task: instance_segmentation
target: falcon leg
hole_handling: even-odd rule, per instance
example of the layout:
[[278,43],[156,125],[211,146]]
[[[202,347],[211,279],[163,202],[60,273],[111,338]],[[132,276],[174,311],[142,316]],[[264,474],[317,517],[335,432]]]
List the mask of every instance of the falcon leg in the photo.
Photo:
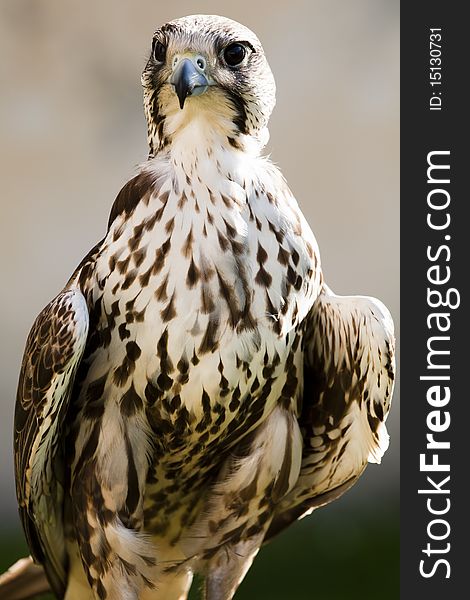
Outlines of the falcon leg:
[[104,415],[102,423],[82,423],[81,436],[77,443],[78,447],[76,467],[72,466],[73,480],[71,491],[71,502],[75,532],[79,552],[88,584],[93,591],[95,600],[138,600],[142,591],[147,587],[154,589],[156,577],[156,551],[148,537],[141,532],[143,521],[143,491],[147,469],[146,446],[137,448],[132,445],[132,440],[142,440],[142,430],[138,437],[132,428],[142,427],[141,423],[124,422],[115,418],[110,407],[110,415]]
[[302,448],[301,434],[295,416],[283,408],[276,408],[260,427],[239,444],[222,468],[216,484],[209,493],[206,506],[202,511],[202,519],[197,521],[184,544],[188,556],[197,556],[198,564],[206,574],[206,600],[230,600],[247,572],[261,544],[271,521],[275,506],[288,492],[296,482],[299,474]]
[[[148,588],[153,589],[156,576],[156,566],[155,552],[150,542],[140,533],[127,528],[117,519],[111,521],[107,524],[88,529],[87,525],[92,521],[96,525],[96,513],[89,511],[83,517],[88,523],[81,522],[88,535],[87,542],[83,532],[80,541],[80,555],[85,578],[81,576],[78,564],[71,574],[71,588],[69,596],[71,600],[92,598],[96,600],[138,600],[143,589]],[[88,596],[92,589],[93,595]],[[88,594],[83,590],[88,588]]]
[[208,571],[205,582],[205,600],[231,600],[250,567],[262,543],[266,529],[264,527],[261,533],[237,544],[230,545],[223,549],[209,562]]

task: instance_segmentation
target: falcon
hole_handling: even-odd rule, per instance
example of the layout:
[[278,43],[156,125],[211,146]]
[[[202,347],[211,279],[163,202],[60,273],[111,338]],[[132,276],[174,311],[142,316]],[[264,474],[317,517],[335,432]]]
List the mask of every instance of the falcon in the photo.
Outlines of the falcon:
[[106,236],[84,258],[63,289],[37,317],[27,340],[18,386],[14,435],[16,482],[19,511],[31,554],[3,577],[3,590],[10,590],[9,598],[23,598],[48,588],[65,600],[184,600],[195,572],[204,575],[206,600],[231,600],[261,545],[302,516],[342,495],[360,477],[368,462],[379,462],[389,443],[385,424],[394,381],[394,338],[392,318],[384,305],[373,297],[336,296],[324,282],[316,240],[279,170],[260,153],[267,140],[267,123],[275,103],[275,82],[258,38],[243,25],[219,16],[195,15],[174,20],[157,29],[142,79],[150,158],[118,194],[111,210]]

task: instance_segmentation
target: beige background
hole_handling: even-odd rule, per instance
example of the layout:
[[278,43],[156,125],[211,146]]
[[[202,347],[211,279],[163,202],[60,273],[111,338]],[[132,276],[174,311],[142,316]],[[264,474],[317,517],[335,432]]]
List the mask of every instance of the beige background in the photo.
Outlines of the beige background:
[[[263,43],[278,85],[277,106],[271,119],[269,152],[288,180],[318,239],[327,281],[336,292],[375,295],[388,304],[398,327],[399,305],[399,78],[399,0],[320,0],[281,2],[227,1],[141,1],[1,0],[0,5],[0,440],[0,521],[17,527],[11,452],[11,433],[16,382],[25,338],[35,315],[62,286],[76,265],[105,231],[108,213],[116,193],[146,155],[145,123],[141,106],[140,72],[144,66],[153,30],[168,19],[196,12],[224,14],[244,23],[256,32]],[[380,503],[384,498],[397,497],[399,443],[397,394],[388,427],[393,441],[381,467],[372,466],[350,495],[350,501]]]

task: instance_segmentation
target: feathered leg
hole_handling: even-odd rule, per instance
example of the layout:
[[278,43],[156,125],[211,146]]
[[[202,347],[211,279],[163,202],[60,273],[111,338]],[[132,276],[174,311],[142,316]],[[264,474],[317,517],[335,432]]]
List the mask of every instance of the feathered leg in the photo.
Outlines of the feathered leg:
[[302,446],[300,433],[295,415],[283,408],[276,408],[261,426],[234,450],[234,454],[225,462],[214,487],[209,493],[206,508],[201,512],[202,516],[195,524],[184,543],[188,556],[196,556],[199,568],[206,573],[206,600],[230,600],[247,572],[261,544],[272,517],[274,507],[288,492],[297,480],[300,468]]
[[267,527],[263,527],[261,532],[257,535],[252,536],[248,539],[234,544],[228,544],[222,549],[216,555],[209,563],[205,583],[205,596],[206,600],[230,600],[234,595],[249,569],[262,543]]
[[148,464],[146,449],[142,443],[145,421],[137,417],[129,418],[124,422],[118,408],[111,401],[107,406],[101,421],[82,422],[76,443],[77,451],[72,470],[71,501],[75,534],[81,559],[89,586],[93,591],[96,600],[137,600],[146,587],[153,588],[155,583],[156,552],[149,538],[142,532],[143,520],[143,496]]

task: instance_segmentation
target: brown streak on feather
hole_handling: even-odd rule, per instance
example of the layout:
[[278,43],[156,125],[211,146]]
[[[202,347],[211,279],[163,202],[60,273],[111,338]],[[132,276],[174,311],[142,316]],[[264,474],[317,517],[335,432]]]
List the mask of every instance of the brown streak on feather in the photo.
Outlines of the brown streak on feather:
[[218,346],[218,342],[216,336],[219,326],[219,318],[210,318],[208,322],[207,328],[198,350],[199,353],[202,354],[210,352],[214,352]]
[[193,234],[192,225],[189,232],[189,233],[184,244],[182,248],[182,253],[185,258],[189,258],[192,254]]
[[132,213],[137,205],[142,201],[148,203],[150,197],[155,191],[155,176],[147,172],[143,171],[137,175],[126,183],[120,191],[112,207],[108,223],[108,230],[118,216],[124,214],[126,218]]
[[200,277],[200,273],[199,269],[195,265],[193,257],[191,257],[190,265],[187,273],[186,282],[188,288],[192,289],[197,283]]
[[160,312],[163,322],[166,323],[176,317],[176,310],[174,305],[175,303],[175,292],[173,292],[173,293],[165,309],[164,309]]
[[219,291],[221,296],[225,301],[229,310],[230,318],[230,327],[235,328],[239,320],[240,316],[240,312],[237,305],[237,301],[234,288],[225,281],[217,269],[217,273],[219,285]]

